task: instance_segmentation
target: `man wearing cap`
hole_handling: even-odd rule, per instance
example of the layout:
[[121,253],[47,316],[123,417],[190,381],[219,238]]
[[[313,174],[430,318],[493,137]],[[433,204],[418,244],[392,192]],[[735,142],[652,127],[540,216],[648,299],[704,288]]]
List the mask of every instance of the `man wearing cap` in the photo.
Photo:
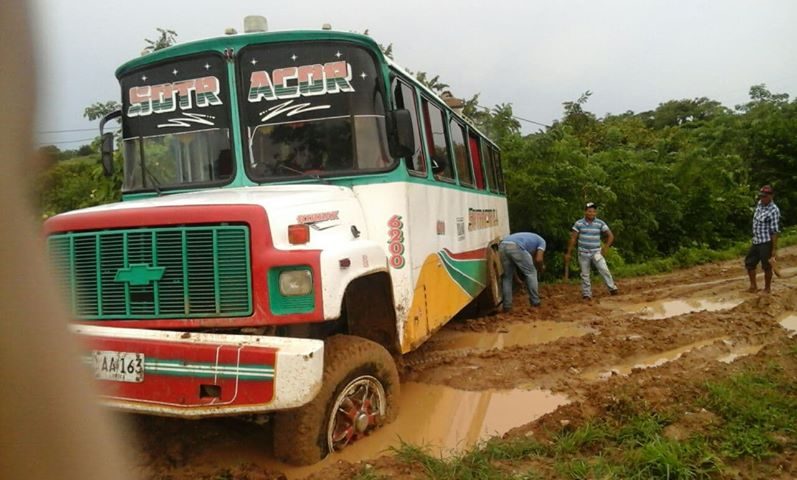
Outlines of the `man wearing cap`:
[[516,267],[524,277],[529,294],[530,303],[534,307],[540,306],[540,299],[538,289],[537,269],[544,271],[543,259],[546,246],[546,242],[539,234],[528,232],[517,232],[504,238],[499,245],[499,251],[504,271],[502,281],[503,309],[506,313],[512,309],[512,285]]
[[[581,271],[582,284],[581,288],[582,298],[590,301],[592,296],[590,274],[593,263],[601,276],[611,295],[616,295],[618,291],[604,256],[613,243],[614,237],[606,222],[596,217],[597,211],[597,205],[591,201],[585,205],[584,218],[577,220],[571,230],[571,236],[564,259],[566,265],[569,264],[573,248],[578,240],[578,259]],[[604,233],[606,237],[605,245],[601,246],[601,237]]]
[[765,184],[759,191],[759,200],[754,211],[752,225],[752,245],[745,259],[745,266],[747,270],[750,282],[749,292],[757,292],[756,273],[756,265],[760,262],[764,271],[765,285],[764,292],[769,293],[771,288],[772,270],[770,260],[776,256],[777,240],[780,229],[780,214],[779,209],[773,201],[774,192],[771,186]]

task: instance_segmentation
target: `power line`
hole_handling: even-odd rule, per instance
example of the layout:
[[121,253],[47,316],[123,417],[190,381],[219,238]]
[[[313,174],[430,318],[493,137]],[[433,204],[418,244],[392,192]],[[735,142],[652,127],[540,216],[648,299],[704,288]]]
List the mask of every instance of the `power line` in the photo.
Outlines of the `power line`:
[[65,141],[51,142],[38,142],[35,146],[39,147],[43,146],[56,145],[76,143],[83,142],[87,142],[95,140],[98,137],[93,137],[89,138],[81,139]]
[[[37,134],[46,134],[69,133],[76,132],[95,131],[99,131],[99,128],[88,128],[84,129],[70,129],[60,130],[40,131],[34,132]],[[113,128],[109,128],[109,130],[117,130],[121,127],[115,127]]]
[[551,126],[543,123],[531,120],[526,119],[518,116],[513,116],[512,118],[519,120],[548,128],[551,128]]

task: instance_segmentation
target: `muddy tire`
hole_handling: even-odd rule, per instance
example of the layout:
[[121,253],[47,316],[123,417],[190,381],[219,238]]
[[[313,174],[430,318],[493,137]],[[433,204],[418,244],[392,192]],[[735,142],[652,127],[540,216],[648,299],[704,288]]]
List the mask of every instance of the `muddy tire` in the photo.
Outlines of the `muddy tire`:
[[486,280],[487,284],[485,288],[476,299],[475,303],[477,316],[491,315],[497,312],[503,300],[501,283],[503,274],[503,267],[497,245],[488,246],[486,257],[486,267],[487,271]]
[[297,409],[277,413],[274,418],[273,442],[275,456],[284,462],[296,465],[306,465],[318,462],[330,453],[344,448],[347,444],[360,439],[376,428],[395,419],[400,385],[395,363],[386,349],[377,343],[358,337],[337,334],[325,341],[323,384],[319,393],[309,404]]

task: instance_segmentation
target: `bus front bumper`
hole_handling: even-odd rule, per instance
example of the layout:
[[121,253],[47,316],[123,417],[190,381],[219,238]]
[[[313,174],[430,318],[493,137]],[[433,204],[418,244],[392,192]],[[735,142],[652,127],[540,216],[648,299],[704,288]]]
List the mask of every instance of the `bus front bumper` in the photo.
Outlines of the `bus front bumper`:
[[298,407],[311,401],[320,389],[323,371],[324,343],[319,340],[247,335],[212,334],[78,325],[71,328],[81,341],[83,360],[98,380],[103,404],[123,411],[175,417],[203,417],[261,413]]

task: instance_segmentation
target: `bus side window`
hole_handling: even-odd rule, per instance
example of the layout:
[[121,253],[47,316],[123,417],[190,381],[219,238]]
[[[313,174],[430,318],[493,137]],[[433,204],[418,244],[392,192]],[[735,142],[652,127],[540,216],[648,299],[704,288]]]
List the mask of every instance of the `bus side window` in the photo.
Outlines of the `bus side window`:
[[481,190],[485,190],[485,184],[482,166],[482,161],[479,146],[480,142],[479,138],[471,133],[469,133],[469,150],[471,162],[475,178],[476,187]]
[[429,102],[426,98],[422,98],[422,106],[425,123],[425,133],[428,150],[430,152],[432,173],[439,179],[453,181],[454,179],[452,166],[448,159],[448,151],[446,139],[446,132],[443,112],[437,107]]
[[452,119],[449,124],[452,150],[452,156],[456,163],[457,174],[461,185],[473,187],[473,177],[467,153],[467,148],[465,142],[464,128],[457,120]]
[[427,169],[420,136],[419,125],[419,120],[415,93],[414,89],[398,79],[394,80],[393,92],[396,108],[408,110],[412,119],[413,129],[413,135],[415,140],[416,150],[412,157],[407,159],[407,168],[411,174],[425,177]]
[[489,191],[498,192],[497,184],[492,152],[489,146],[486,142],[482,142],[481,148],[481,152],[484,164],[484,169],[487,179],[487,184]]
[[499,193],[505,193],[505,187],[501,163],[500,152],[492,147],[491,149],[493,160],[494,168],[495,170],[498,189]]

